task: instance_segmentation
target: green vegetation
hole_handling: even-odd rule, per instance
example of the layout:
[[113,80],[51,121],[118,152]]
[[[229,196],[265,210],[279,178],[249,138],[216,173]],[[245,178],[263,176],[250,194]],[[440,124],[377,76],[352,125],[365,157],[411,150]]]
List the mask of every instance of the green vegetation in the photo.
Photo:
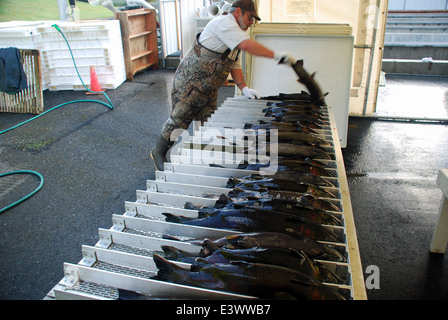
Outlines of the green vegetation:
[[[58,4],[56,0],[0,0],[0,22],[13,21],[27,21],[50,20],[60,20]],[[76,1],[76,7],[79,8],[80,20],[108,19],[113,17],[113,12],[101,6],[92,6],[87,2]]]

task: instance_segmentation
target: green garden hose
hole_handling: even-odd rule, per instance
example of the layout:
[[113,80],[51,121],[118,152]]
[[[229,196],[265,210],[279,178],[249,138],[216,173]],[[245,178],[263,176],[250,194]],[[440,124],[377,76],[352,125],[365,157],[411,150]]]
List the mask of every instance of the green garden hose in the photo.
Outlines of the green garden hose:
[[0,174],[0,177],[17,174],[32,174],[40,178],[40,182],[38,187],[33,191],[24,197],[17,201],[1,209],[0,210],[0,214],[15,206],[31,197],[41,189],[44,183],[44,179],[42,175],[39,173],[34,171],[28,170],[20,170],[18,171],[14,171],[6,173]]
[[[82,84],[89,92],[94,93],[102,93],[109,103],[104,102],[96,100],[79,100],[71,101],[61,104],[46,111],[28,120],[18,124],[10,128],[0,131],[0,135],[10,131],[19,127],[44,115],[58,108],[74,103],[79,103],[92,102],[101,104],[107,107],[113,111],[114,107],[111,101],[105,92],[101,91],[97,92],[90,90],[84,83],[79,73],[72,51],[68,42],[65,36],[59,27],[55,24],[51,26],[53,27],[61,34],[65,41],[69,50],[76,72]],[[38,187],[32,192],[26,196],[15,202],[1,209],[0,210],[0,214],[26,200],[32,196],[40,190],[44,184],[44,180],[43,176],[39,173],[34,171],[28,170],[21,170],[0,174],[0,178],[6,176],[16,174],[32,174],[40,178],[40,183]]]

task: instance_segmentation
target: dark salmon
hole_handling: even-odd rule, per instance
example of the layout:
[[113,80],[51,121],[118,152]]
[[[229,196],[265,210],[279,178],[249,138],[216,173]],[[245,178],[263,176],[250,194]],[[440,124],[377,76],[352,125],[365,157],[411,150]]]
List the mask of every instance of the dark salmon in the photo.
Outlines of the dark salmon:
[[239,188],[243,190],[251,190],[255,191],[260,189],[275,190],[291,191],[303,194],[313,194],[319,197],[331,198],[335,198],[335,195],[317,186],[303,182],[296,181],[292,180],[278,179],[273,178],[255,179],[239,179],[232,177],[230,177],[226,185],[227,188]]
[[203,244],[204,248],[203,252],[208,252],[208,255],[203,257],[197,257],[172,246],[162,246],[165,258],[169,260],[190,263],[231,263],[231,261],[244,261],[254,263],[262,263],[275,265],[293,269],[304,273],[317,279],[322,282],[335,283],[341,284],[345,282],[337,275],[332,272],[320,263],[311,259],[302,252],[297,251],[293,249],[271,248],[228,249],[224,248],[219,248],[213,244],[210,240],[206,239]]
[[315,80],[315,74],[311,75],[304,69],[303,64],[304,66],[303,60],[298,60],[292,67],[295,72],[299,78],[299,82],[305,85],[308,90],[311,96],[312,101],[321,106],[326,105],[325,98],[327,94],[323,94],[321,89]]
[[207,289],[223,291],[262,298],[273,299],[280,299],[284,298],[295,299],[318,300],[344,300],[344,297],[338,293],[336,289],[323,284],[319,281],[305,274],[295,270],[283,267],[258,263],[249,263],[241,261],[236,261],[229,264],[202,264],[192,265],[191,270],[186,270],[172,263],[158,255],[154,255],[153,259],[159,270],[155,279],[158,280],[172,282],[177,284],[193,286]]
[[[314,259],[319,259],[342,262],[346,261],[343,255],[332,246],[315,241],[304,236],[293,230],[288,229],[283,232],[262,232],[246,233],[234,235],[229,235],[213,241],[213,243],[219,247],[234,249],[261,248],[282,248],[287,249],[291,248],[303,252]],[[204,240],[199,240],[197,241],[189,241],[192,243],[202,245]]]
[[280,199],[265,199],[234,201],[229,197],[222,195],[216,204],[214,208],[202,208],[198,211],[199,217],[205,217],[217,208],[239,208],[243,207],[260,208],[267,210],[272,210],[282,212],[293,215],[296,215],[320,224],[340,226],[342,225],[341,220],[331,213],[324,210],[310,207],[306,207],[296,201]]
[[210,212],[203,218],[197,218],[197,219],[174,215],[169,213],[164,213],[167,222],[171,222],[204,227],[223,229],[245,232],[267,231],[270,232],[281,232],[287,229],[292,229],[311,239],[334,242],[342,242],[338,235],[326,227],[300,216],[277,211],[251,207],[229,208],[226,207],[221,209],[216,209]]

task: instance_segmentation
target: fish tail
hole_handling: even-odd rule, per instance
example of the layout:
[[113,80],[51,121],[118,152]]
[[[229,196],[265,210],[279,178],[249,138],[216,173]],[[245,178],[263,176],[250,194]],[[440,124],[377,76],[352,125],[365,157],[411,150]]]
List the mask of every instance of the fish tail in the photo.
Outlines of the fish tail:
[[218,245],[217,245],[212,241],[207,238],[206,237],[202,243],[203,248],[202,250],[207,256],[220,249]]
[[197,206],[190,202],[186,202],[184,206],[185,209],[196,210],[200,209],[200,206]]
[[229,204],[230,203],[234,201],[229,197],[229,196],[225,194],[221,194],[219,198],[216,202],[215,204],[215,208],[222,208]]
[[166,222],[181,223],[182,223],[182,219],[180,217],[170,213],[162,213],[166,218],[165,217]]
[[226,187],[229,188],[233,188],[237,185],[238,185],[240,181],[236,178],[234,177],[230,177],[227,183]]
[[157,274],[153,279],[158,280],[165,281],[169,281],[171,277],[176,271],[183,270],[183,269],[172,263],[171,263],[157,254],[154,254],[153,257],[154,262],[159,270]]
[[122,289],[118,289],[118,300],[146,300],[147,298],[148,297],[144,295],[136,292],[134,291],[126,290]]
[[326,255],[328,259],[339,262],[346,262],[346,259],[339,251],[332,247],[328,246],[326,246],[325,249],[326,252],[325,257]]

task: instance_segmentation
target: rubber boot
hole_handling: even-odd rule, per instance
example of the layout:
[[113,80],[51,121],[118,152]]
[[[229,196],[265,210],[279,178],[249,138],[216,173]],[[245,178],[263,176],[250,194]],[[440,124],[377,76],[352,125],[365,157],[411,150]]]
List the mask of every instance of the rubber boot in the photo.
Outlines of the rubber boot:
[[153,148],[150,153],[151,157],[154,161],[155,167],[157,170],[162,171],[164,170],[164,162],[167,162],[167,158],[166,155],[168,151],[173,144],[173,142],[167,140],[161,136],[160,136],[157,141],[156,143],[156,147]]

